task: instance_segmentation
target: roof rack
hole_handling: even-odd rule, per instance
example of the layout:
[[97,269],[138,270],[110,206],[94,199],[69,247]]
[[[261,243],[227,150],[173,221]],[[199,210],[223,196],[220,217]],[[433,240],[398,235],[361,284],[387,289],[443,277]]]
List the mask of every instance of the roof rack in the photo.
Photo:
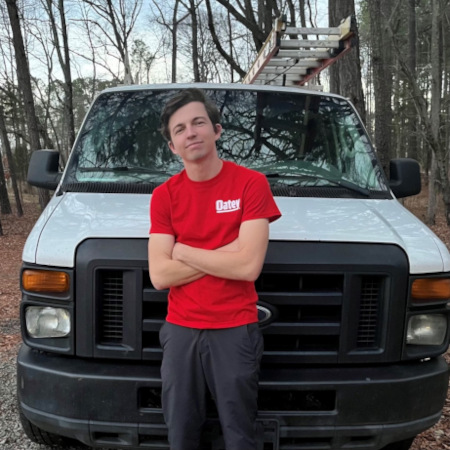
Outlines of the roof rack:
[[[306,28],[288,27],[284,16],[275,20],[274,27],[265,42],[252,66],[242,82],[246,84],[258,84],[288,86],[304,86],[319,73],[339,59],[351,49],[354,44],[356,33],[356,22],[354,16],[350,16],[343,20],[338,27],[326,28]],[[316,39],[306,39],[306,35],[314,35]],[[300,34],[304,39],[297,39]],[[312,88],[321,86],[308,85]],[[320,39],[319,36],[326,36]]]

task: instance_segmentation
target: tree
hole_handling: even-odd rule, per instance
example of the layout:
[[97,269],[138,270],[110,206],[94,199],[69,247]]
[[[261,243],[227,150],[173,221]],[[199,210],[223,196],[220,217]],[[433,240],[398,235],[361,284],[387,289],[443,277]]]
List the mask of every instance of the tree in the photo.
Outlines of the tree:
[[431,101],[429,102],[430,93],[428,91],[422,92],[416,76],[411,70],[407,60],[402,53],[401,43],[395,33],[392,25],[395,13],[400,3],[396,4],[386,28],[392,43],[402,71],[408,83],[417,112],[417,118],[420,122],[424,140],[427,145],[432,156],[435,160],[435,164],[431,168],[429,182],[430,195],[429,202],[433,204],[428,208],[427,222],[433,225],[435,217],[434,192],[436,174],[441,184],[445,209],[446,221],[450,226],[450,189],[448,163],[446,152],[446,144],[441,137],[443,129],[441,107],[442,86],[441,82],[442,76],[442,64],[444,47],[441,40],[442,32],[442,5],[441,0],[433,0],[431,4],[432,8],[431,13],[432,17],[430,33],[431,49],[430,64],[432,68],[431,75]]
[[373,80],[375,95],[375,146],[382,166],[386,173],[388,173],[392,142],[392,121],[393,117],[391,100],[392,92],[392,55],[391,42],[387,37],[386,28],[388,21],[391,16],[391,0],[382,0],[378,1],[367,1],[370,19],[371,41],[371,60],[373,71]]
[[118,52],[124,68],[124,84],[128,85],[134,83],[132,75],[130,59],[129,57],[130,35],[133,29],[142,6],[142,0],[81,0],[86,4],[90,5],[102,20],[94,20],[90,22],[100,30],[103,36]]
[[[8,13],[13,36],[18,84],[23,96],[23,100],[28,132],[29,140],[32,151],[40,149],[39,129],[38,124],[33,97],[30,72],[20,24],[19,13],[16,0],[5,0],[7,5]],[[46,206],[50,198],[47,190],[39,189],[39,200],[42,208]]]
[[[364,123],[366,120],[366,114],[364,96],[362,85],[361,67],[360,58],[359,41],[355,37],[356,43],[354,48],[343,58],[339,60],[329,68],[330,72],[330,91],[344,96],[350,99],[355,106]],[[329,23],[330,27],[335,27],[339,25],[342,20],[349,16],[355,16],[355,4],[354,0],[344,0],[338,1],[329,0]],[[356,36],[358,36],[356,22],[355,20]]]
[[147,84],[151,81],[149,79],[150,69],[155,59],[155,54],[151,53],[150,49],[143,40],[137,39],[133,41],[131,56],[132,56],[133,65],[136,67],[136,71],[134,75],[134,78],[137,84],[142,83],[145,75],[145,81]]
[[[208,24],[211,34],[214,43],[219,53],[227,62],[239,75],[241,77],[245,76],[246,72],[239,64],[235,59],[233,55],[233,51],[228,52],[222,45],[217,33],[216,32],[216,28],[210,0],[206,0],[207,9],[208,15]],[[261,47],[262,43],[258,41],[258,43]],[[233,13],[229,10],[230,14],[234,15]]]
[[438,144],[435,146],[431,146],[432,158],[431,172],[429,182],[429,203],[427,215],[427,222],[431,224],[435,224],[436,206],[435,179],[439,177],[443,190],[444,200],[446,207],[447,224],[450,225],[450,189],[448,175],[448,165],[446,160],[445,149],[441,144],[440,134],[441,128],[441,101],[442,79],[441,38],[442,13],[440,0],[432,0],[432,20],[431,43],[431,91],[430,122],[431,120],[430,130],[433,140]]
[[[275,0],[269,0],[265,2],[258,2],[259,7],[256,12],[256,17],[253,4],[248,0],[242,3],[238,2],[239,10],[232,3],[227,0],[217,0],[217,3],[224,7],[228,14],[245,30],[249,32],[254,44],[255,54],[260,50],[272,28],[274,18],[280,16],[280,10]],[[223,39],[216,31],[216,24],[214,19],[216,15],[213,11],[213,5],[210,0],[206,0],[206,4],[208,15],[208,24],[213,41],[219,53],[225,60],[239,75],[242,79],[244,77],[250,64],[242,67],[241,62],[237,56],[240,53],[232,47],[228,50],[222,45]]]
[[15,165],[8,136],[5,120],[4,111],[2,106],[0,104],[0,141],[5,152],[10,174],[10,177],[16,202],[17,210],[17,214],[20,218],[23,214],[23,211],[18,188],[16,174]]
[[[158,12],[155,22],[162,26],[164,30],[168,31],[170,34],[170,42],[163,42],[163,47],[170,46],[170,54],[171,66],[170,77],[172,83],[176,83],[178,79],[177,61],[178,57],[178,47],[179,27],[182,22],[189,16],[189,12],[182,11],[180,15],[180,4],[182,7],[182,2],[179,0],[175,0],[173,4],[173,9],[170,10],[166,9],[167,5],[161,4],[161,2],[157,0],[152,0],[152,3]],[[171,20],[166,20],[166,17],[171,17]]]
[[[416,76],[417,58],[417,44],[416,46],[417,37],[416,26],[417,28],[416,13],[416,0],[408,0],[408,62],[409,68],[414,77]],[[417,129],[416,125],[417,123],[415,119],[416,113],[414,102],[411,98],[407,101],[408,107],[407,134],[408,135],[407,142],[407,150],[409,158],[418,159],[418,150]]]
[[0,214],[10,214],[12,212],[7,190],[6,183],[5,171],[2,158],[0,153]]
[[[69,42],[64,0],[58,0],[57,5],[55,0],[42,0],[49,18],[54,45],[63,74],[64,80],[62,84],[64,91],[64,114],[66,125],[67,143],[66,148],[71,149],[75,140],[75,132],[73,106],[73,91],[71,69],[71,61],[69,49]],[[58,13],[59,19],[59,23],[54,13]],[[62,45],[59,41],[62,40]]]

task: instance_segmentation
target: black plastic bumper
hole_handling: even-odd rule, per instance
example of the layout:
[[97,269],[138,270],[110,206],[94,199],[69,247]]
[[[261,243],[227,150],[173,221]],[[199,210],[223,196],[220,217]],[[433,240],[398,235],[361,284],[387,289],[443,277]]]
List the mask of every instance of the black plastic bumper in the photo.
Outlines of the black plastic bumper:
[[[428,361],[377,367],[319,368],[306,368],[263,370],[261,378],[261,396],[259,422],[266,448],[275,450],[316,448],[377,450],[390,443],[411,437],[430,427],[439,420],[448,387],[448,367],[443,357]],[[18,390],[21,408],[27,419],[40,428],[49,432],[77,439],[94,447],[103,447],[169,449],[166,439],[166,430],[158,400],[160,384],[158,365],[126,363],[122,361],[86,360],[39,353],[23,345],[18,356]],[[277,404],[278,410],[271,410]],[[210,427],[215,427],[213,419]]]

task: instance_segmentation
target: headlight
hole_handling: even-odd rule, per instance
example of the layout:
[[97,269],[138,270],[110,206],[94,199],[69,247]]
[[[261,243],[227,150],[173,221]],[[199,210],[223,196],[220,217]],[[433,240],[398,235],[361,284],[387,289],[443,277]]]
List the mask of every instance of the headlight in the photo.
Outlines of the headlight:
[[423,314],[410,317],[408,324],[407,335],[407,344],[418,345],[439,345],[443,344],[447,331],[447,317],[442,314]]
[[70,314],[68,310],[62,308],[46,307],[30,306],[26,308],[25,315],[26,327],[30,336],[34,338],[46,338],[65,337],[71,332]]

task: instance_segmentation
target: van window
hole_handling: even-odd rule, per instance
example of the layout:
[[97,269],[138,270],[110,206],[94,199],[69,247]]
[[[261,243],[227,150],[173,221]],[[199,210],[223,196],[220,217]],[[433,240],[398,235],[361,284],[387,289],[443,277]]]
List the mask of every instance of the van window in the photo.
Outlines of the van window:
[[[219,154],[223,158],[265,173],[276,195],[304,195],[307,188],[335,188],[336,193],[340,191],[353,192],[352,195],[377,196],[389,196],[385,179],[363,127],[350,104],[343,99],[325,95],[259,91],[214,89],[207,91],[221,110],[223,133],[218,143]],[[163,105],[174,94],[174,90],[139,90],[103,93],[94,103],[80,132],[63,181],[62,190],[94,190],[103,184],[115,185],[114,192],[120,191],[121,186],[139,185],[157,186],[182,169],[182,162],[171,151],[159,131],[159,117]]]

